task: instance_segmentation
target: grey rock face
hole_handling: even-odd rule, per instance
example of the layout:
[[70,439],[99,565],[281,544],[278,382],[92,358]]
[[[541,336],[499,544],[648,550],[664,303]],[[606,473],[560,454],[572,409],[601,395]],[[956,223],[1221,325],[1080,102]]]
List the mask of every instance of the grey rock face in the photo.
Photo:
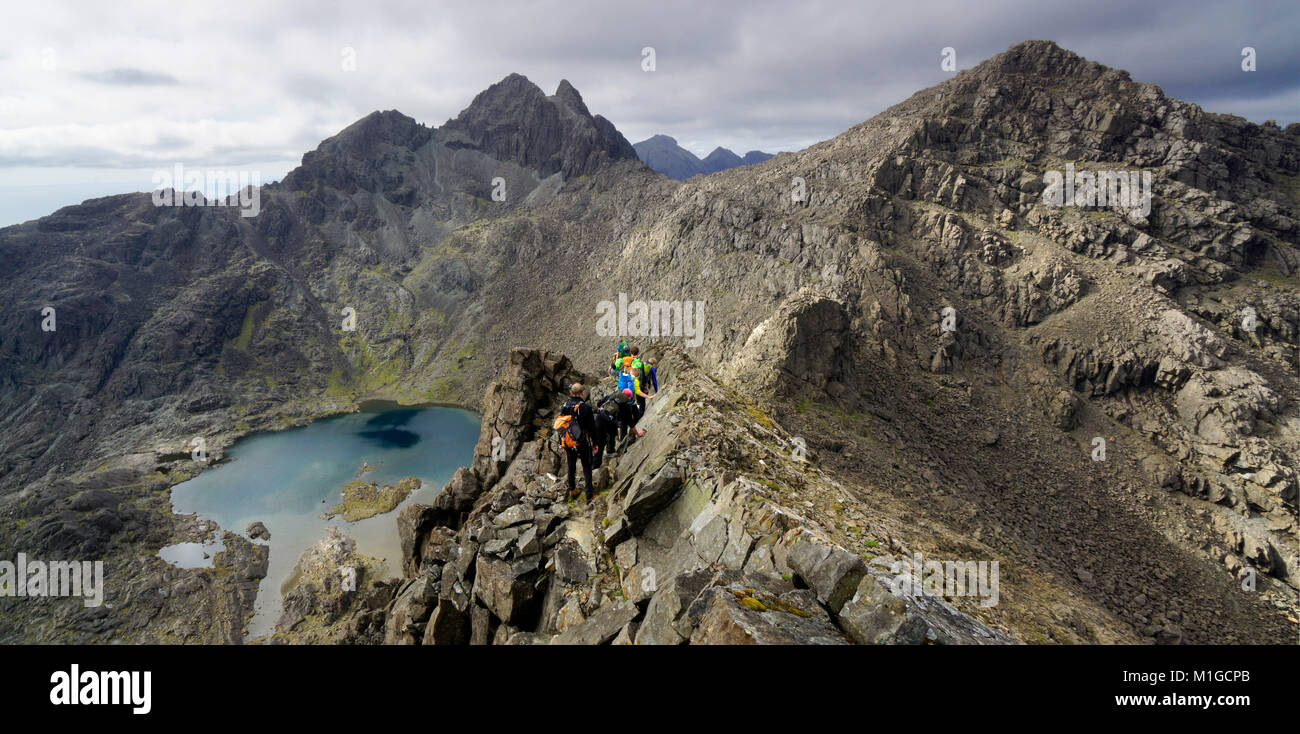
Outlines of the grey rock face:
[[779,597],[770,594],[756,593],[743,587],[718,587],[707,589],[696,604],[704,606],[699,623],[691,637],[691,644],[762,645],[802,644],[825,645],[848,645],[843,633],[831,621],[827,614],[806,591],[789,591]]
[[471,148],[500,161],[509,161],[537,171],[542,178],[561,172],[566,178],[587,175],[613,160],[636,160],[636,153],[630,143],[604,118],[590,114],[577,91],[566,81],[561,81],[554,96],[548,97],[522,75],[512,74],[478,95],[470,106],[439,130],[439,136],[448,147],[455,149]]

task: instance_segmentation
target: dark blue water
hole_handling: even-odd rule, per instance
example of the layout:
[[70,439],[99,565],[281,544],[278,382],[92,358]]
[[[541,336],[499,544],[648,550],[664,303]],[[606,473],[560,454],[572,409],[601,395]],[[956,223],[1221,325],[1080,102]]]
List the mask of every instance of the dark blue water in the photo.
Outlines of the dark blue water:
[[[424,485],[404,502],[429,503],[460,466],[470,464],[480,428],[478,414],[450,407],[381,408],[323,419],[304,427],[280,432],[256,434],[237,441],[226,453],[231,460],[171,489],[173,511],[184,514],[195,513],[241,536],[250,522],[262,521],[272,534],[268,577],[261,584],[249,639],[260,637],[272,629],[281,609],[281,589],[303,551],[321,539],[331,525],[357,540],[359,553],[386,560],[389,573],[400,574],[400,548],[396,531],[396,511],[349,524],[340,518],[324,521],[319,516],[341,500],[341,487],[356,477],[389,485],[406,476],[420,477]],[[210,565],[211,559],[201,559],[202,552],[213,553],[213,545],[184,544],[166,549],[159,555],[180,566]],[[373,470],[359,475],[363,462],[368,462]]]

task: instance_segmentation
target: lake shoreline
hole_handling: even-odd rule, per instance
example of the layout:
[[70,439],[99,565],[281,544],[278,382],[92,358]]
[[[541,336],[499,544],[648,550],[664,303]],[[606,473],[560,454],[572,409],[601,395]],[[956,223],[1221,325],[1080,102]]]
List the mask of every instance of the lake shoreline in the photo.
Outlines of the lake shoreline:
[[[259,584],[244,642],[259,641],[274,633],[283,598],[283,588],[300,556],[316,543],[330,527],[356,540],[358,551],[381,560],[390,572],[400,552],[395,523],[395,514],[412,501],[430,502],[458,467],[470,461],[482,418],[476,411],[453,403],[404,403],[380,398],[352,403],[349,410],[329,411],[317,419],[241,434],[224,447],[219,458],[203,470],[167,489],[171,512],[211,526],[209,533],[228,531],[246,539],[245,526],[251,522],[264,522],[273,535],[269,541],[249,541],[270,548],[269,572]],[[346,484],[360,475],[367,464],[366,480],[389,485],[409,476],[419,478],[422,484],[389,511],[351,522],[339,517],[323,517]]]

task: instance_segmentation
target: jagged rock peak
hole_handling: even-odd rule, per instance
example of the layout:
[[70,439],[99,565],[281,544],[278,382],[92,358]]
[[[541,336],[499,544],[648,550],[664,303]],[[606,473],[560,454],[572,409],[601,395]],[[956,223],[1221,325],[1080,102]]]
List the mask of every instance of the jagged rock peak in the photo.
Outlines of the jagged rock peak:
[[1127,71],[1112,68],[1089,60],[1048,40],[1028,40],[1015,45],[977,65],[973,70],[978,73],[1026,74],[1045,78],[1060,77],[1079,78],[1090,80],[1109,72],[1120,74],[1126,80],[1130,79]]
[[563,79],[558,85],[555,93],[552,98],[558,101],[579,114],[585,117],[590,117],[590,113],[577,89],[573,87],[567,79]]
[[523,75],[514,72],[475,97],[471,105],[437,131],[448,147],[475,149],[498,160],[512,162],[536,170],[544,177],[560,171],[567,177],[589,174],[614,160],[638,160],[632,145],[603,117],[591,115],[577,90],[566,80],[560,83],[554,96],[549,97]]

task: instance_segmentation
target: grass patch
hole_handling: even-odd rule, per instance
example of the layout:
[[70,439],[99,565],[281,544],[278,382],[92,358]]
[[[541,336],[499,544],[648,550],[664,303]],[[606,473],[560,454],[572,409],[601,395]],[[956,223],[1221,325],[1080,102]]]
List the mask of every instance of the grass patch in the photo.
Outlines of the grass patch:
[[350,481],[342,490],[343,501],[328,511],[327,517],[342,516],[345,521],[354,522],[392,511],[413,491],[421,486],[420,479],[413,477],[406,477],[394,485],[386,485],[381,488],[377,483],[360,480]]
[[231,343],[232,346],[242,351],[247,351],[251,341],[255,325],[262,312],[267,304],[266,302],[260,302],[250,307],[246,312],[242,322],[240,332]]
[[770,418],[763,413],[754,406],[746,404],[745,409],[746,411],[753,420],[761,425],[765,428],[769,429],[773,429],[773,423]]
[[1252,269],[1249,275],[1253,278],[1281,288],[1294,290],[1300,288],[1300,279],[1294,275],[1288,276],[1283,274],[1274,261],[1269,259]]

